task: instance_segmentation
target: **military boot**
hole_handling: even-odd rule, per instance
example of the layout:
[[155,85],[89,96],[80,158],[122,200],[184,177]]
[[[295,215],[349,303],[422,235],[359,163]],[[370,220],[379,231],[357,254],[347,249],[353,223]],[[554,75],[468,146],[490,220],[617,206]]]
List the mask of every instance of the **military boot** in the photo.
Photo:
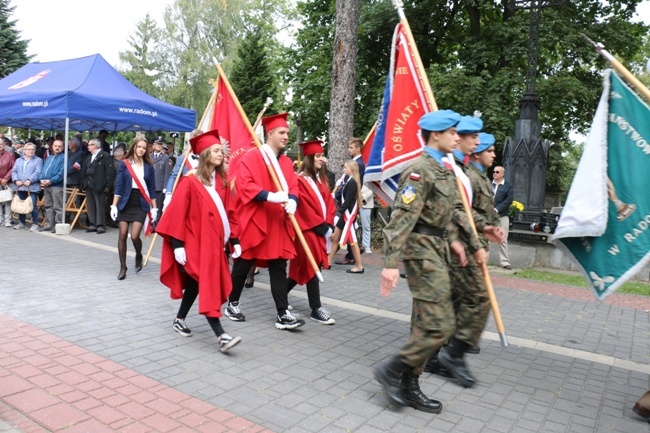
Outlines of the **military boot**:
[[401,383],[401,392],[406,404],[418,410],[437,414],[441,412],[443,406],[441,402],[427,397],[421,392],[419,384],[419,377],[413,373],[410,369],[403,371]]
[[448,346],[444,346],[440,351],[438,355],[438,360],[441,365],[447,368],[452,376],[462,385],[466,387],[472,387],[476,384],[476,380],[473,375],[469,371],[464,359],[464,353],[471,347],[466,343],[453,337],[450,341]]
[[437,374],[443,377],[449,378],[453,377],[447,368],[441,365],[438,359],[438,352],[431,355],[427,362],[425,366],[424,371],[430,373]]
[[397,355],[387,363],[381,365],[375,369],[374,374],[375,377],[383,387],[389,400],[397,406],[401,407],[408,406],[401,392],[401,381],[403,371],[410,368],[400,361],[399,357]]

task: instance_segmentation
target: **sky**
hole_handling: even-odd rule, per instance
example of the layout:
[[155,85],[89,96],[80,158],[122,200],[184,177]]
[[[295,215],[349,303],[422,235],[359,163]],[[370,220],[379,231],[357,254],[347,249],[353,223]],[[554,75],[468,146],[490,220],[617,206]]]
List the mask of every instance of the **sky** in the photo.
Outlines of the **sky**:
[[[153,19],[161,23],[165,7],[173,3],[174,0],[10,0],[10,5],[16,7],[10,19],[16,21],[15,28],[21,32],[22,38],[30,40],[27,53],[35,56],[31,61],[55,61],[82,57],[99,53],[114,67],[120,67],[119,52],[129,50],[129,36],[135,33],[135,25],[149,13]],[[650,0],[645,0],[638,9],[640,19],[650,25]]]
[[162,24],[164,9],[174,1],[172,0],[15,0],[10,0],[10,6],[16,6],[10,19],[16,21],[15,28],[21,32],[22,39],[29,39],[28,54],[36,56],[31,60],[40,62],[63,60],[87,56],[99,53],[114,67],[120,65],[119,52],[129,50],[129,36],[135,34],[135,26],[148,13],[155,20]]

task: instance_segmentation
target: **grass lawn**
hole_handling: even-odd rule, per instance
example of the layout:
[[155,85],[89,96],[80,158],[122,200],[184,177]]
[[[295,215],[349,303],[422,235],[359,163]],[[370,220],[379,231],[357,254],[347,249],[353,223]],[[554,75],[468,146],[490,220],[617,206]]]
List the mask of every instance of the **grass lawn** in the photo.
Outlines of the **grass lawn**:
[[[583,276],[579,274],[569,274],[531,269],[527,269],[515,272],[512,276],[514,277],[533,280],[579,287],[588,287]],[[624,293],[650,297],[650,284],[634,281],[629,281],[616,291],[619,293]]]

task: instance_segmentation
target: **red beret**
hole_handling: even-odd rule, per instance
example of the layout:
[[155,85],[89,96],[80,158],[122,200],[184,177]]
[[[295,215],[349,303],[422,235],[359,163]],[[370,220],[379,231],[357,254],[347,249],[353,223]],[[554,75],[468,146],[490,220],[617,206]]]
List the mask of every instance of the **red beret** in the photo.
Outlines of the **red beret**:
[[299,146],[301,146],[302,150],[304,156],[313,155],[319,153],[323,153],[324,149],[323,148],[323,142],[320,140],[313,140],[306,142],[300,143]]
[[262,123],[267,133],[272,130],[279,127],[289,127],[287,121],[288,112],[278,114],[269,116],[262,118]]
[[221,142],[220,137],[216,129],[211,131],[198,135],[190,139],[190,143],[192,151],[195,155],[199,155],[202,151],[211,146],[215,144],[220,144]]

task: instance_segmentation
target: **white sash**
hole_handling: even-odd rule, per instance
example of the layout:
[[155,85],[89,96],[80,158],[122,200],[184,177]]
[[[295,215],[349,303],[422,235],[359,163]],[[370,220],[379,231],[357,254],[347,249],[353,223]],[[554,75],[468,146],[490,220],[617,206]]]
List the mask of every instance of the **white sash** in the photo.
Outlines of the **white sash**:
[[306,176],[302,173],[301,176],[306,179],[308,183],[315,195],[318,199],[321,206],[322,214],[324,219],[326,219],[326,206],[324,200],[316,183],[311,176]]
[[202,183],[201,183],[206,189],[210,195],[214,202],[217,208],[220,215],[223,226],[224,232],[224,246],[229,240],[231,231],[225,208],[220,196],[217,192],[215,188],[215,178],[213,174],[210,187]]
[[276,173],[277,177],[284,192],[288,193],[288,186],[286,180],[280,167],[278,162],[278,158],[268,144],[263,144],[260,149],[266,165],[272,165]]
[[460,181],[465,191],[464,191],[468,200],[468,203],[471,209],[473,198],[473,194],[472,190],[471,181],[465,173],[453,159],[453,157],[446,156],[442,158],[443,163],[447,164],[449,166],[453,167],[454,172]]

